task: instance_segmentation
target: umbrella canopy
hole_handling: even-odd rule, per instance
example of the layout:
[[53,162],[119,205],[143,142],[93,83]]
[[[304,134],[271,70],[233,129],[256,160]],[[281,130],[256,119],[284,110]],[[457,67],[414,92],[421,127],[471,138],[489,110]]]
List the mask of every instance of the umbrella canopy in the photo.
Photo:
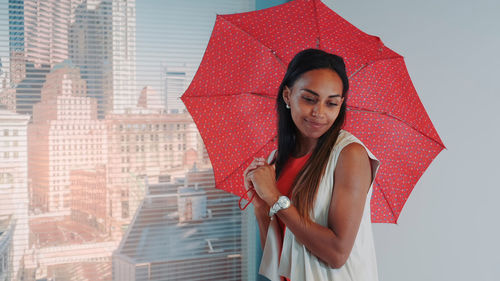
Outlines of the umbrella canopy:
[[188,89],[181,98],[195,121],[203,139],[214,170],[216,187],[242,197],[245,192],[242,173],[255,157],[265,157],[276,147],[277,119],[275,108],[277,91],[288,64],[295,54],[307,48],[317,48],[343,57],[350,78],[345,129],[359,138],[382,163],[375,181],[371,202],[372,222],[396,223],[400,213],[415,184],[432,161],[444,147],[416,92],[406,69],[403,57],[386,47],[378,37],[366,34],[349,23],[318,0],[297,0],[264,10],[238,14],[218,15],[210,40],[199,68]]

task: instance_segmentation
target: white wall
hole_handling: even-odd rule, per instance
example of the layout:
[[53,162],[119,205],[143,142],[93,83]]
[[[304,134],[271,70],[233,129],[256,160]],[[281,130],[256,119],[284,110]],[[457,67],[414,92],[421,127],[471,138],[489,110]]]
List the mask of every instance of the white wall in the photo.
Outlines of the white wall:
[[383,1],[365,0],[322,0],[330,7],[357,27],[370,34],[380,36],[385,45],[404,56],[413,83],[433,123],[447,148],[433,162],[417,184],[399,219],[399,225],[374,224],[379,269],[380,281],[465,280],[500,280],[500,182],[500,28],[500,1],[492,0],[467,1],[439,0],[387,0]]

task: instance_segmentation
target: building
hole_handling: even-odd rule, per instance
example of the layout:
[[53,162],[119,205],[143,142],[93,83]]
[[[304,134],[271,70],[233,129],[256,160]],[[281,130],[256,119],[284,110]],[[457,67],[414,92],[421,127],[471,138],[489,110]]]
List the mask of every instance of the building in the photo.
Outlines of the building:
[[139,89],[137,88],[136,75],[136,7],[135,0],[101,0],[103,2],[107,1],[112,2],[112,24],[113,46],[112,60],[111,64],[113,68],[112,77],[113,84],[112,89],[112,112],[123,113],[125,109],[134,108],[137,102]]
[[88,95],[98,99],[99,118],[103,118],[105,113],[110,110],[114,111],[132,107],[137,99],[135,56],[135,0],[120,1],[114,0],[9,0],[9,38],[10,78],[12,86],[16,88],[15,102],[11,101],[5,103],[14,103],[17,113],[32,114],[32,105],[40,101],[40,90],[45,81],[44,76],[57,64],[69,58],[81,69],[82,77],[87,81],[89,89]]
[[7,88],[10,83],[9,72],[8,68],[3,64],[9,59],[5,57],[0,57],[0,92]]
[[0,215],[0,281],[10,281],[13,276],[13,244],[15,224],[15,220],[10,216],[4,216]]
[[163,65],[162,68],[162,77],[164,89],[163,90],[163,95],[165,99],[165,109],[169,112],[175,113],[176,112],[181,112],[185,111],[185,107],[180,98],[181,96],[187,88],[189,84],[188,74],[189,68],[185,66],[170,66],[170,67]]
[[9,0],[8,8],[9,18],[9,51],[11,80],[12,84],[16,84],[23,80],[25,76],[26,59],[25,58],[25,47],[26,41],[24,24],[25,26],[24,17],[24,0]]
[[104,165],[94,169],[78,170],[73,170],[70,172],[71,208],[71,219],[81,225],[85,225],[93,229],[97,232],[103,234],[110,234],[111,224],[112,220],[110,206],[112,205],[111,200],[111,190],[107,190],[106,179],[107,181],[106,168]]
[[15,98],[16,94],[15,89],[3,88],[5,89],[0,90],[0,108],[8,110],[14,112],[16,111],[15,106]]
[[195,161],[200,167],[210,165],[208,159],[203,159],[204,151],[200,136],[192,119],[188,113],[176,114],[166,114],[163,109],[157,109],[155,103],[151,104],[148,100],[157,101],[158,99],[150,95],[157,93],[149,89],[144,89],[138,102],[138,108],[127,110],[125,114],[108,114],[105,119],[107,136],[108,150],[107,170],[109,190],[116,190],[120,192],[121,202],[117,204],[113,204],[111,212],[115,218],[120,216],[122,220],[122,229],[125,230],[145,195],[147,183],[152,184],[160,182],[167,175],[174,173],[183,174]]
[[32,105],[40,101],[40,90],[44,82],[44,78],[53,66],[68,58],[68,36],[69,28],[73,15],[74,6],[82,0],[67,0],[63,1],[53,0],[9,0],[9,41],[10,73],[11,85],[16,88],[16,112],[26,114],[32,114]]
[[1,107],[10,111],[15,111],[16,101],[16,94],[15,89],[11,88],[10,78],[9,74],[10,74],[8,65],[9,57],[0,57],[0,107]]
[[112,105],[111,97],[112,91],[112,46],[113,42],[112,33],[111,3],[107,2],[103,2],[102,4],[85,1],[75,9],[75,19],[70,28],[70,41],[69,48],[71,61],[80,69],[81,77],[87,82],[87,95],[97,100],[98,118],[103,118],[105,113],[111,109]]
[[137,108],[139,108],[145,110],[150,110],[150,112],[166,112],[163,105],[162,98],[151,86],[145,86],[141,91],[137,104]]
[[82,77],[87,83],[87,95],[97,100],[99,119],[103,119],[107,113],[123,113],[125,109],[134,107],[137,100],[137,93],[135,67],[135,0],[120,1],[112,0],[93,1],[89,0],[81,3],[75,10],[75,20],[70,27],[69,56],[74,64],[80,68]]
[[237,200],[234,196],[214,188],[214,181],[212,169],[200,170],[193,169],[183,177],[168,183],[148,184],[146,195],[135,215],[130,227],[113,256],[113,280],[126,281],[153,280],[191,280],[195,275],[198,280],[246,280],[245,272],[247,272],[245,259],[249,256],[243,254],[244,245],[255,238],[242,231],[242,212],[238,209]]
[[8,104],[15,109],[16,112],[22,114],[32,115],[33,111],[33,105],[37,103],[41,100],[41,89],[46,80],[46,76],[50,71],[50,66],[45,64],[35,67],[33,63],[27,62],[25,65],[26,67],[24,71],[24,77],[18,84],[13,84],[13,89],[10,91],[16,94],[12,95],[12,94],[7,95],[15,99],[12,101],[6,101],[6,104]]
[[12,239],[10,248],[11,254],[10,256],[9,267],[3,267],[4,272],[9,270],[11,277],[16,277],[20,269],[20,264],[25,251],[28,247],[28,235],[29,231],[28,222],[28,190],[27,167],[27,127],[29,116],[25,115],[21,115],[4,109],[0,109],[0,221],[6,218],[10,218],[9,227],[3,229],[4,234],[11,233]]
[[11,71],[13,82],[17,83],[24,78],[22,71],[23,65],[27,62],[33,63],[34,67],[41,65],[48,65],[52,67],[68,58],[68,28],[73,17],[72,12],[76,3],[82,0],[73,0],[59,1],[57,0],[9,0],[9,31],[10,41],[9,45],[10,53],[21,53],[24,60],[19,66],[16,61],[11,61]]
[[96,100],[86,96],[86,81],[80,78],[79,70],[70,64],[65,62],[54,67],[43,86],[41,101],[34,106],[33,115],[33,123],[28,126],[28,161],[31,197],[31,210],[36,213],[50,213],[62,215],[69,215],[71,206],[70,193],[70,172],[75,169],[91,169],[97,166],[106,164],[107,157],[106,128],[97,118],[97,107]]

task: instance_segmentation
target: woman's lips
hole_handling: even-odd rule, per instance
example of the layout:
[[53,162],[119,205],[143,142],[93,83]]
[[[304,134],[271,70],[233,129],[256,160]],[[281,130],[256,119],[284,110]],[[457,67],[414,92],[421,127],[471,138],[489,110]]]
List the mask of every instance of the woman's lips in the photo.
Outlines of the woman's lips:
[[312,120],[305,119],[311,127],[318,128],[319,128],[325,125],[325,124],[317,122],[316,122]]

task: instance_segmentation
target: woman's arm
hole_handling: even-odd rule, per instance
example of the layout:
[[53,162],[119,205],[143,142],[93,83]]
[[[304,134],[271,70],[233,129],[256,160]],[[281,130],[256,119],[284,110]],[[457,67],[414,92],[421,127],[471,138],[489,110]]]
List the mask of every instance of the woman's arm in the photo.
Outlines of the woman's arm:
[[262,249],[264,249],[264,247],[266,242],[267,234],[270,222],[270,218],[268,215],[269,211],[269,207],[265,208],[267,209],[262,208],[258,208],[254,206],[254,211],[256,219],[258,224],[260,236],[260,240]]
[[[254,213],[258,224],[260,236],[261,246],[263,250],[266,241],[268,229],[270,223],[270,219],[268,215],[269,211],[269,207],[256,193],[255,195],[255,190],[251,190],[249,195],[250,197],[254,196],[252,203],[254,207]],[[252,171],[266,164],[263,158],[255,158],[251,164],[247,168],[244,172],[244,182],[246,191],[254,187],[248,175]]]
[[[293,233],[298,241],[304,245],[316,256],[334,268],[338,268],[344,265],[351,252],[361,221],[367,194],[371,181],[371,168],[369,158],[363,146],[357,143],[353,143],[346,146],[340,153],[335,170],[335,180],[329,212],[328,228],[315,223],[306,223],[300,216],[297,209],[293,205],[287,209],[279,211],[277,215]],[[270,172],[275,170],[273,166],[262,166],[250,173],[252,181],[260,197],[270,206],[274,204],[280,195],[277,189]]]

